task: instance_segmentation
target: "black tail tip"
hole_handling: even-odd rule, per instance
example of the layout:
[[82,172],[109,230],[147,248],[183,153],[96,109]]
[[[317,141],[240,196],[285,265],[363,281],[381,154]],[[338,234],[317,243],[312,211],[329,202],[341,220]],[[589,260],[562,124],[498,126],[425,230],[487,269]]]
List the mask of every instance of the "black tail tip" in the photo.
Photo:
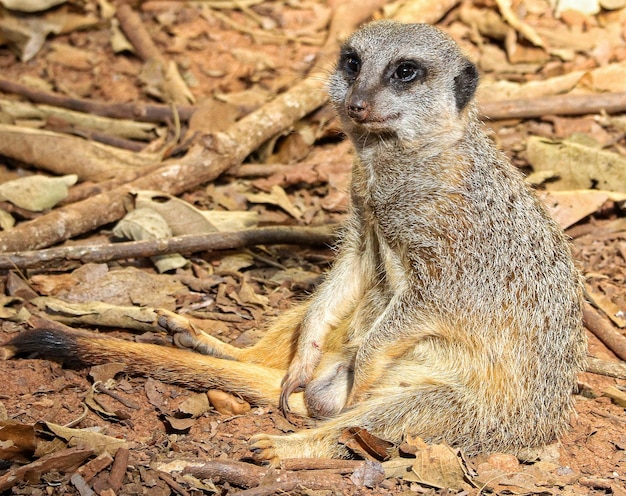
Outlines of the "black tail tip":
[[84,365],[78,357],[76,336],[70,333],[55,329],[43,328],[25,330],[1,346],[3,358],[7,359],[18,355],[23,356],[27,355],[39,358],[48,359],[78,367]]

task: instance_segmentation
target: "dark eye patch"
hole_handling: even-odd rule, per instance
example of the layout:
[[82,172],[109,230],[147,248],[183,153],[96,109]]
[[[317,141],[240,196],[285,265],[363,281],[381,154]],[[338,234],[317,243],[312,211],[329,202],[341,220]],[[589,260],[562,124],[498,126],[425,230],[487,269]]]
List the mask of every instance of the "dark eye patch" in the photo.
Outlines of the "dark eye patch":
[[341,52],[339,63],[339,67],[344,73],[348,79],[355,79],[358,75],[360,71],[361,67],[361,60],[355,52],[351,50],[346,50]]

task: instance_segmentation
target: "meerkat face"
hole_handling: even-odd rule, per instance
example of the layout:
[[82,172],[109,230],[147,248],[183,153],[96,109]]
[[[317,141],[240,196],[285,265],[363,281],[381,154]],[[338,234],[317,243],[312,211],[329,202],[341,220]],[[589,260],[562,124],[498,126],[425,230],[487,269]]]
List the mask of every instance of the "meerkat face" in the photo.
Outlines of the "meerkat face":
[[429,141],[433,138],[457,140],[465,125],[464,111],[474,95],[478,80],[478,70],[462,53],[454,41],[437,28],[424,24],[404,24],[393,21],[377,21],[367,25],[349,37],[343,46],[336,69],[329,81],[330,98],[342,119],[345,131],[357,142],[363,137],[363,144],[374,135],[392,137],[411,142]]

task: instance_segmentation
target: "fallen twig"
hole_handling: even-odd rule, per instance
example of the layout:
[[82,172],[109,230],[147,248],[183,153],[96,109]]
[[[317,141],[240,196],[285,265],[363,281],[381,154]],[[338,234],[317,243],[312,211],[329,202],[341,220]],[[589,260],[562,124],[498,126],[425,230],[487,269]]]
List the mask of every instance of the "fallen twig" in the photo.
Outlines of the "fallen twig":
[[583,308],[583,318],[586,327],[596,336],[618,357],[622,360],[626,360],[626,338],[613,328],[612,324],[601,316],[601,314],[588,303],[584,303]]
[[233,249],[258,245],[271,244],[332,245],[335,239],[334,225],[317,227],[295,227],[284,226],[257,228],[233,232],[218,232],[195,235],[188,235],[162,239],[92,245],[86,245],[52,248],[44,250],[0,254],[0,269],[4,269],[42,267],[67,261],[79,261],[83,263],[99,263],[115,260],[148,257],[170,253],[180,253],[184,254],[207,251]]
[[6,99],[0,99],[0,107],[3,113],[9,115],[14,122],[25,119],[30,120],[34,119],[45,121],[48,127],[56,125],[65,127],[89,130],[131,140],[150,141],[156,138],[158,134],[158,127],[152,123],[139,122],[131,119],[115,119],[66,109],[61,107]]
[[114,491],[117,491],[121,488],[128,465],[129,455],[130,454],[128,448],[121,448],[117,449],[107,482],[108,487]]
[[160,479],[164,481],[170,488],[178,494],[182,496],[188,496],[191,494],[181,486],[171,475],[166,472],[160,471],[156,471],[156,472]]
[[261,495],[292,491],[301,486],[311,489],[341,489],[345,484],[341,475],[327,470],[295,471],[275,470],[271,468],[264,468],[248,463],[225,460],[211,460],[200,466],[196,465],[191,465],[184,469],[182,473],[187,473],[202,479],[212,479],[214,483],[222,483],[227,482],[238,487],[253,488],[236,494],[249,495],[247,494]]
[[[23,96],[32,102],[48,104],[54,106],[111,118],[136,120],[144,122],[166,122],[173,119],[173,111],[171,105],[160,104],[132,103],[113,103],[96,101],[87,99],[73,98],[58,94],[40,91],[30,87],[4,79],[0,79],[0,91]],[[177,113],[182,120],[188,120],[194,111],[194,107],[187,105],[180,105],[175,107]]]
[[577,95],[557,95],[526,99],[508,100],[481,103],[481,117],[486,120],[496,120],[530,118],[542,117],[548,115],[578,115],[598,113],[604,111],[608,113],[617,113],[626,111],[626,93],[599,93],[601,94]]
[[97,143],[73,136],[48,131],[17,126],[0,124],[0,154],[12,158],[58,175],[75,174],[82,180],[100,181],[116,177],[131,181],[139,174],[145,174],[149,171],[161,166],[162,155],[155,153],[137,153]]
[[626,363],[614,362],[591,357],[587,357],[587,364],[586,371],[594,374],[607,376],[610,377],[622,379],[626,379]]
[[338,459],[316,458],[293,458],[289,459],[280,460],[280,469],[293,471],[304,470],[331,470],[337,473],[351,473],[358,469],[363,467],[367,462],[364,460],[348,460]]

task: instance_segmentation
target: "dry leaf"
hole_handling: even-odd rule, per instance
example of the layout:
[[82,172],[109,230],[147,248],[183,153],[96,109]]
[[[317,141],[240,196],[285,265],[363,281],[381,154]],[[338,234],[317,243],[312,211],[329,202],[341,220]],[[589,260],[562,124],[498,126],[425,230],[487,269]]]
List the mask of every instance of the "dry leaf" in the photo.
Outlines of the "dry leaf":
[[411,469],[414,462],[414,458],[403,458],[397,457],[391,459],[387,461],[382,462],[382,466],[384,470],[386,478],[398,478],[402,479]]
[[519,19],[513,10],[511,0],[495,0],[503,17],[508,23],[528,40],[536,46],[541,47],[545,46],[541,38],[531,26]]
[[556,220],[562,229],[566,229],[589,215],[600,210],[610,197],[609,192],[589,190],[578,190],[574,191],[542,191],[537,194],[546,207],[551,216]]
[[96,326],[103,326],[137,330],[146,332],[155,331],[157,316],[154,309],[146,307],[116,305],[98,301],[88,301],[84,303],[66,301],[52,297],[36,297],[30,301],[38,308],[46,312],[55,320],[69,324],[84,324]]
[[34,429],[32,425],[23,424],[13,420],[2,420],[0,423],[0,460],[15,461],[22,463],[28,462],[35,452],[37,442]]
[[[159,213],[149,208],[138,208],[127,213],[116,225],[113,230],[113,234],[118,237],[135,240],[145,240],[162,239],[171,237],[172,233],[167,223]],[[183,267],[188,263],[184,257],[177,253],[158,255],[150,257],[160,274]]]
[[0,4],[9,9],[22,12],[41,12],[66,2],[68,0],[0,0]]
[[107,363],[105,364],[92,366],[89,373],[95,383],[99,382],[104,383],[112,379],[119,373],[123,371],[126,367],[124,363]]
[[269,305],[269,300],[266,296],[255,293],[253,287],[245,281],[242,281],[241,287],[238,293],[241,302],[245,304],[250,304],[259,306],[266,309]]
[[626,408],[626,392],[623,391],[614,386],[610,386],[602,392],[602,395],[608,397],[617,405],[621,407]]
[[195,99],[193,95],[185,83],[177,68],[176,64],[172,61],[165,61],[152,58],[146,61],[138,78],[146,85],[146,92],[164,102],[182,105],[194,103]]
[[10,214],[4,210],[0,210],[0,229],[4,230],[8,230],[14,227],[15,223],[15,218]]
[[260,86],[256,85],[253,88],[239,92],[219,93],[215,93],[215,98],[219,100],[235,106],[241,113],[248,113],[256,109],[271,99],[274,95],[270,92],[261,88]]
[[626,192],[626,158],[616,153],[607,151],[568,140],[558,141],[552,141],[542,138],[532,136],[527,139],[527,158],[535,171],[555,171],[560,179],[546,185],[546,189],[557,190],[571,190],[596,188],[602,190],[608,190]]
[[388,459],[390,450],[394,445],[389,442],[371,434],[365,429],[357,427],[353,427],[344,430],[340,438],[339,442],[343,444],[356,453],[366,459],[379,461]]
[[176,197],[159,192],[149,191],[139,191],[135,193],[136,197],[135,203],[136,209],[149,209],[157,212],[166,222],[174,236],[190,234],[202,234],[208,232],[223,231],[234,231],[254,227],[258,224],[258,213],[246,211],[202,211],[187,202]]
[[144,385],[144,389],[149,402],[158,409],[160,409],[164,402],[163,394],[161,390],[163,387],[163,383],[151,378],[147,378]]
[[198,418],[206,412],[210,410],[210,406],[207,394],[201,393],[193,394],[180,404],[177,410],[180,414],[194,418]]
[[119,22],[116,18],[112,18],[109,20],[111,28],[111,36],[110,40],[112,49],[115,54],[126,52],[135,53],[135,50],[132,44],[125,35],[119,26]]
[[364,487],[373,488],[379,485],[385,478],[385,472],[380,462],[370,461],[372,460],[366,460],[363,466],[356,469],[350,477],[350,480],[358,487]]
[[150,209],[157,212],[165,220],[171,231],[172,235],[176,236],[186,234],[200,234],[217,231],[217,228],[197,209],[190,204],[173,196],[159,192],[149,191],[137,191],[136,196],[135,205],[137,209]]
[[596,92],[622,92],[626,91],[626,63],[622,62],[608,65],[589,72],[581,81],[581,86],[588,88]]
[[470,487],[467,481],[469,478],[464,462],[455,450],[444,444],[432,445],[420,450],[416,453],[416,459],[412,467],[412,476],[405,477],[405,480],[410,480],[433,487],[441,489],[447,489],[466,490]]
[[250,407],[249,403],[242,399],[220,390],[212,389],[207,392],[207,396],[211,404],[220,414],[232,416],[244,414],[250,410]]
[[122,219],[117,223],[113,230],[113,234],[117,237],[135,240],[150,240],[171,237],[172,233],[167,223],[159,213],[149,208],[137,208],[130,212]]
[[20,58],[24,62],[31,60],[39,51],[45,42],[47,35],[51,33],[60,33],[64,23],[54,22],[49,20],[44,16],[33,16],[27,17],[14,15],[5,10],[0,18],[0,36],[7,42],[9,46]]
[[35,424],[35,428],[42,431],[44,427],[48,430],[66,441],[70,447],[72,446],[85,445],[91,448],[97,455],[107,451],[110,455],[114,456],[118,449],[126,446],[126,442],[122,439],[120,439],[87,430],[69,428],[49,422]]
[[196,422],[196,419],[192,418],[178,418],[167,415],[163,419],[168,423],[172,430],[179,432],[186,432],[190,430]]
[[587,294],[591,301],[603,311],[612,321],[615,325],[622,329],[626,327],[626,316],[624,310],[612,302],[610,298],[599,292],[594,290],[590,285],[586,285],[585,287]]
[[278,206],[295,218],[298,219],[302,216],[301,212],[295,207],[282,187],[278,185],[274,185],[271,189],[270,193],[250,193],[245,195],[248,201],[252,203],[261,203],[270,204]]
[[118,416],[116,412],[109,411],[100,401],[98,401],[94,388],[90,388],[85,397],[84,402],[86,406],[99,415],[104,418],[114,419],[118,419]]
[[78,175],[72,174],[60,177],[50,177],[38,175],[29,176],[6,182],[0,185],[0,201],[6,200],[21,208],[31,211],[39,212],[51,208],[68,196],[68,186],[74,185],[78,179]]
[[94,52],[77,48],[66,44],[58,43],[49,43],[52,50],[46,57],[48,62],[57,64],[74,69],[84,71],[91,71],[94,66],[98,64],[98,58],[94,56]]
[[487,77],[482,78],[477,93],[478,101],[489,101],[489,102],[512,99],[524,99],[536,98],[556,94],[566,93],[573,89],[582,79],[588,73],[585,71],[574,71],[564,75],[538,81],[531,81],[524,83],[519,83],[506,80],[492,80]]
[[[90,278],[85,276],[86,272],[92,267],[99,264],[86,264],[73,272],[70,276],[49,274],[36,278],[33,282],[41,292],[41,285],[47,285],[53,287],[54,281],[59,280],[62,287],[54,288],[55,294],[58,298],[71,302],[101,302],[124,306],[135,306],[162,307],[166,309],[173,309],[179,296],[188,293],[188,289],[173,276],[151,274],[133,267],[126,267],[122,269],[109,271]],[[146,313],[144,309],[140,314]]]
[[235,105],[212,98],[203,101],[197,106],[189,120],[188,136],[192,136],[196,131],[205,134],[223,131],[226,131],[230,125],[234,123],[240,114]]
[[31,315],[24,305],[24,301],[20,298],[9,296],[0,296],[0,319],[21,323],[27,321]]

